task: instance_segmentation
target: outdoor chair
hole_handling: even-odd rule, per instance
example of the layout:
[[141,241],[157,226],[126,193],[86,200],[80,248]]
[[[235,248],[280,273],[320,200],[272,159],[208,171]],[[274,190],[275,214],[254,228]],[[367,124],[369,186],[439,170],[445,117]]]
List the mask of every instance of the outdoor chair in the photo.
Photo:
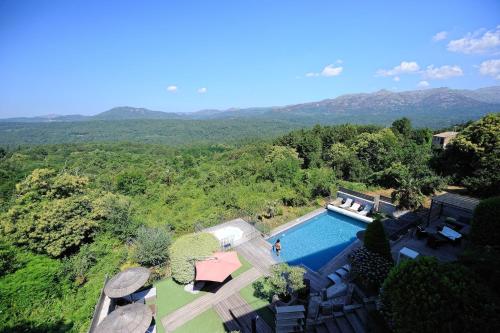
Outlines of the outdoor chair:
[[373,206],[369,204],[368,204],[364,206],[363,210],[359,211],[358,214],[364,216],[365,216],[372,210]]
[[345,202],[338,207],[343,208],[345,208],[350,207],[353,201],[353,199],[349,198],[347,198]]
[[357,202],[356,202],[350,207],[348,207],[346,208],[352,211],[358,212],[358,211],[361,206],[361,204]]

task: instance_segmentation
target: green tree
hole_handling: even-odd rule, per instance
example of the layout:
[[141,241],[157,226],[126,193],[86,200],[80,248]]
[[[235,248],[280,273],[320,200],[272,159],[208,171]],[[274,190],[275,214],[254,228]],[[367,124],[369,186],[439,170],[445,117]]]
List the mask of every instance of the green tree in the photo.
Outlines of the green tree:
[[92,192],[88,187],[88,178],[76,176],[65,173],[57,174],[54,170],[44,169],[36,169],[17,186],[15,204],[2,217],[1,229],[2,233],[12,238],[15,244],[25,246],[34,251],[41,253],[46,253],[54,257],[59,257],[77,250],[80,245],[88,241],[95,235],[100,223],[104,224],[108,218],[113,218],[112,214],[107,215],[102,212],[113,210],[103,208],[103,203],[96,199],[100,194],[102,199],[110,195]]
[[379,171],[384,169],[391,165],[396,159],[400,150],[400,146],[397,138],[390,129],[384,129],[374,133],[363,133],[357,136],[354,142],[354,149],[358,158],[368,167],[375,171]]
[[500,196],[484,199],[478,204],[474,211],[473,219],[471,229],[470,238],[472,243],[477,246],[489,246],[500,247]]
[[265,157],[264,161],[266,165],[265,169],[263,171],[263,178],[275,182],[279,181],[288,184],[294,184],[300,174],[300,168],[302,161],[298,156],[297,152],[292,148],[280,146],[272,146]]
[[421,191],[421,184],[416,179],[410,178],[408,179],[403,179],[399,187],[394,191],[391,194],[392,199],[394,200],[399,208],[414,209],[420,208],[423,204],[424,196]]
[[143,194],[147,187],[146,181],[146,177],[140,172],[136,170],[130,170],[122,173],[117,176],[116,181],[116,187],[118,191],[124,194],[129,195],[136,195]]
[[396,134],[399,134],[407,138],[412,134],[412,127],[410,119],[409,119],[405,117],[402,118],[394,121],[391,126],[392,131]]
[[158,266],[162,266],[167,263],[169,254],[168,250],[172,239],[170,231],[166,227],[152,228],[141,227],[137,231],[137,235],[135,241],[135,252],[134,256],[138,263],[147,267]]
[[364,236],[364,245],[366,249],[372,252],[377,253],[389,260],[392,261],[392,257],[389,242],[385,233],[384,227],[380,217],[376,217],[372,222],[368,224]]
[[280,264],[276,264],[271,268],[271,272],[269,276],[266,280],[270,287],[270,291],[275,294],[281,297],[286,298],[295,293],[299,291],[305,287],[303,280],[305,272],[304,268],[297,266],[290,266],[285,263]]
[[441,170],[446,174],[451,174],[457,180],[461,182],[471,191],[486,196],[496,195],[500,193],[500,157],[500,113],[497,113],[488,115],[466,127],[447,147],[442,153],[440,160]]
[[366,169],[357,157],[354,151],[349,147],[345,144],[341,143],[333,143],[325,153],[323,157],[327,164],[331,167],[338,178],[346,180],[357,181],[361,179],[367,173]]
[[417,260],[408,260],[393,268],[384,282],[381,295],[382,311],[395,332],[423,332],[496,332],[499,328],[498,317],[496,313],[497,308],[489,296],[487,291],[474,279],[474,275],[462,266],[457,264],[439,264],[435,258],[429,257],[424,257]]

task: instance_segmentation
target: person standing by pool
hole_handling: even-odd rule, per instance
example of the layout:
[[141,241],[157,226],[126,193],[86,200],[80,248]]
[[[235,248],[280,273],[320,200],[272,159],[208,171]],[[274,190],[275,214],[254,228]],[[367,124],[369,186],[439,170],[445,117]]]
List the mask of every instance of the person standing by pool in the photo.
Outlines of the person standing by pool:
[[277,239],[273,247],[274,247],[275,251],[276,251],[276,255],[278,256],[280,255],[281,247],[280,239]]

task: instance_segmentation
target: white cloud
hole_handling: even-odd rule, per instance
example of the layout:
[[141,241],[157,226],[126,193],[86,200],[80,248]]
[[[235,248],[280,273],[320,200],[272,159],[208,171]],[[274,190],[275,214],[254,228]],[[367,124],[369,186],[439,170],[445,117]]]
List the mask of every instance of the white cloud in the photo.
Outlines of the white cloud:
[[448,43],[447,48],[449,51],[467,54],[495,53],[499,51],[500,47],[500,25],[493,30],[490,30],[483,33],[481,32],[469,33],[462,38],[456,40],[452,40]]
[[393,79],[393,81],[398,82],[400,81],[400,77],[399,76],[395,76]]
[[171,85],[169,86],[165,89],[169,92],[177,92],[178,88],[178,87],[174,85]]
[[430,86],[430,85],[428,81],[423,80],[419,82],[418,81],[417,87],[420,88],[426,88]]
[[388,70],[384,69],[379,69],[376,73],[377,76],[397,76],[401,74],[409,74],[418,72],[420,68],[418,64],[416,62],[412,61],[402,61],[401,63],[393,68]]
[[447,79],[453,77],[463,76],[463,71],[460,67],[456,65],[450,66],[451,65],[446,65],[439,67],[434,67],[434,65],[429,65],[423,73],[423,77],[426,79]]
[[201,87],[203,88],[200,88],[196,91],[201,94],[207,93],[208,89],[205,87]]
[[337,59],[336,62],[338,64],[342,64],[343,62],[343,60],[341,59]]
[[439,41],[446,39],[448,36],[448,32],[446,31],[441,31],[437,33],[432,37],[432,40],[436,42]]
[[500,80],[500,59],[495,59],[491,60],[483,61],[480,65],[479,70],[480,74],[488,76],[491,76],[498,80]]
[[330,77],[334,76],[338,76],[343,71],[343,67],[341,66],[335,67],[331,64],[325,67],[321,73],[322,76]]
[[343,66],[338,66],[336,67],[332,64],[328,64],[330,65],[325,66],[321,72],[319,73],[314,72],[310,72],[305,74],[306,77],[317,77],[321,76],[328,77],[332,77],[340,75],[343,70]]

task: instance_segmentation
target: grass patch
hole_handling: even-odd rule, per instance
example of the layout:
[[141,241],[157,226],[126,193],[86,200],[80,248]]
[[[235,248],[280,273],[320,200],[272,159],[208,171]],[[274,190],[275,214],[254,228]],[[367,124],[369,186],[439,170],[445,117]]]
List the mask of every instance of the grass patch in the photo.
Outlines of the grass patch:
[[161,318],[171,313],[201,296],[207,293],[202,291],[197,294],[192,294],[183,290],[184,286],[177,283],[170,278],[161,281],[156,284],[156,290],[157,296],[156,300],[157,324],[157,332],[164,333],[165,331],[161,324]]
[[238,257],[242,265],[239,269],[232,273],[231,275],[233,279],[240,275],[251,268],[252,268],[252,265],[242,256],[238,254]]
[[188,333],[201,332],[220,333],[224,333],[226,332],[221,318],[218,315],[213,309],[209,309],[196,317],[192,320],[184,324],[174,331],[174,333]]
[[274,314],[268,306],[270,303],[266,296],[262,295],[256,290],[255,285],[259,283],[264,283],[264,293],[267,294],[268,290],[264,282],[264,278],[261,278],[253,283],[248,285],[240,290],[240,295],[257,313],[270,327],[274,327]]
[[[157,333],[164,333],[165,331],[161,324],[161,318],[188,304],[201,296],[205,295],[207,292],[201,291],[197,294],[192,294],[183,290],[184,286],[175,282],[171,278],[160,281],[156,285],[157,295],[156,299],[157,323]],[[238,255],[240,261],[242,266],[232,274],[232,278],[235,278],[251,268],[253,266],[242,256]],[[187,323],[183,326],[186,326],[190,323]],[[183,330],[178,332],[184,332]],[[191,332],[197,332],[196,330]]]

